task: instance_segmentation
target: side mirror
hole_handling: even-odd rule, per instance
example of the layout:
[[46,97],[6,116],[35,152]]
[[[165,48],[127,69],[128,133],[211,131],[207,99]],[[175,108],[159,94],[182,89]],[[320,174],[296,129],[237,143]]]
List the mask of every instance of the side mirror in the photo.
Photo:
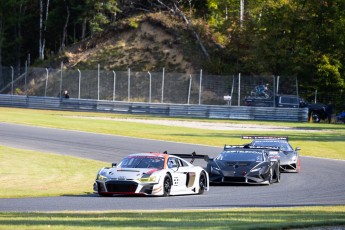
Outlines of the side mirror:
[[295,150],[296,151],[298,151],[302,149],[300,147],[296,147]]
[[117,165],[117,163],[112,163],[112,167],[116,167]]

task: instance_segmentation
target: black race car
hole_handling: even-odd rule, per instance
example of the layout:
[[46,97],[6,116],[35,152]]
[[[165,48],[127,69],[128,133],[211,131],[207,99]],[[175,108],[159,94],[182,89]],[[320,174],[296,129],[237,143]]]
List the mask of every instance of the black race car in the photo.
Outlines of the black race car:
[[271,146],[279,148],[280,162],[280,170],[283,172],[300,172],[301,167],[301,163],[298,151],[301,149],[298,147],[294,148],[290,145],[288,141],[288,137],[276,136],[242,136],[242,139],[253,139],[249,146],[258,147],[269,147]]
[[207,171],[209,175],[210,182],[214,184],[219,183],[237,183],[260,184],[270,184],[275,182],[280,183],[280,160],[277,148],[258,147],[231,145],[225,145],[223,151],[215,158],[207,158]]

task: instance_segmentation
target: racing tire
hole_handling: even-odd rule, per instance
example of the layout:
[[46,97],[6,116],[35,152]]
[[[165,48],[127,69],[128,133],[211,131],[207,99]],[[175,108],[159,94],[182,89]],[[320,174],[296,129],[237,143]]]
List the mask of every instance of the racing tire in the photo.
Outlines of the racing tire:
[[269,185],[273,183],[274,179],[273,178],[274,175],[272,167],[269,169],[268,182]]
[[313,123],[320,123],[320,115],[318,113],[314,112],[311,113]]
[[279,183],[280,183],[281,177],[281,173],[279,169],[281,167],[278,166],[277,170],[276,168],[276,181],[274,182]]
[[99,193],[99,196],[104,197],[109,197],[113,196],[113,194],[109,194]]
[[207,182],[205,173],[203,172],[201,172],[199,180],[199,189],[198,194],[200,195],[204,193],[206,185]]
[[171,179],[170,175],[167,174],[164,179],[163,184],[163,196],[166,197],[170,195],[172,183],[172,179]]

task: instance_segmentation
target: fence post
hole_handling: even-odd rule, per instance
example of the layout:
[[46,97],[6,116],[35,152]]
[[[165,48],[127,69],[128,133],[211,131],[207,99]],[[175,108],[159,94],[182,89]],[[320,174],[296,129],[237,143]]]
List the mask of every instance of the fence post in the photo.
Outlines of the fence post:
[[202,68],[200,71],[200,76],[199,91],[199,106],[201,104],[201,100],[202,86]]
[[152,79],[151,74],[148,70],[149,78],[149,103],[151,103],[151,87]]
[[[274,86],[273,89],[273,106],[276,107],[276,91]],[[277,84],[275,82],[275,77],[273,74],[272,78],[273,76],[273,86]]]
[[315,92],[314,103],[317,103],[317,90],[315,90]]
[[63,62],[61,62],[61,66],[60,81],[60,90],[59,94],[60,96],[60,100],[62,97],[62,82],[63,78],[62,80],[63,74]]
[[47,87],[48,83],[49,71],[47,67],[46,70],[46,78],[45,91],[45,96],[46,98]]
[[164,97],[164,87],[165,73],[165,68],[163,68],[162,81],[162,87],[161,92],[162,90],[161,97],[161,103],[163,103]]
[[14,68],[11,66],[10,65],[11,71],[11,80],[12,78],[11,87],[11,95],[13,95],[13,89],[14,87],[13,86],[14,82],[13,84],[14,80]]
[[114,78],[113,85],[113,101],[115,101],[115,94],[116,80],[116,75],[115,71],[111,71],[113,72],[113,80]]
[[299,103],[298,97],[299,99],[298,85],[298,80],[296,76],[296,90],[297,100]]
[[25,65],[25,85],[24,86],[25,94],[27,97],[27,80],[28,68],[28,64],[26,63],[28,63],[26,60]]
[[81,71],[78,69],[77,68],[78,72],[78,99],[80,99],[80,95],[81,85]]
[[238,83],[238,106],[240,106],[240,94],[241,80],[241,73],[239,73],[238,80],[239,78]]
[[130,102],[130,68],[128,68],[128,102]]
[[234,90],[235,78],[233,74],[233,79],[232,84],[230,96],[231,98],[230,97],[230,101],[229,105],[232,106],[233,91]]
[[190,102],[190,96],[191,90],[192,78],[190,74],[189,88],[188,93],[188,99],[187,103],[189,106]]
[[99,100],[100,86],[100,64],[98,64],[98,75],[97,73],[98,81],[98,93],[97,100]]

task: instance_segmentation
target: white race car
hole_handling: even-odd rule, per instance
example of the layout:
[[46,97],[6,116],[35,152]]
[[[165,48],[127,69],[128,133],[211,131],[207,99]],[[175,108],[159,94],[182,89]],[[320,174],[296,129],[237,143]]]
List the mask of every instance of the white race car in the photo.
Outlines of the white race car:
[[132,195],[166,196],[173,195],[198,194],[203,194],[205,190],[209,190],[209,178],[208,174],[202,167],[194,165],[181,158],[192,158],[192,162],[196,158],[204,158],[204,155],[188,154],[180,154],[170,155],[166,153],[138,153],[131,154],[123,159],[118,165],[113,163],[112,167],[104,167],[98,171],[94,185],[94,192],[102,196],[111,196],[115,194]]

